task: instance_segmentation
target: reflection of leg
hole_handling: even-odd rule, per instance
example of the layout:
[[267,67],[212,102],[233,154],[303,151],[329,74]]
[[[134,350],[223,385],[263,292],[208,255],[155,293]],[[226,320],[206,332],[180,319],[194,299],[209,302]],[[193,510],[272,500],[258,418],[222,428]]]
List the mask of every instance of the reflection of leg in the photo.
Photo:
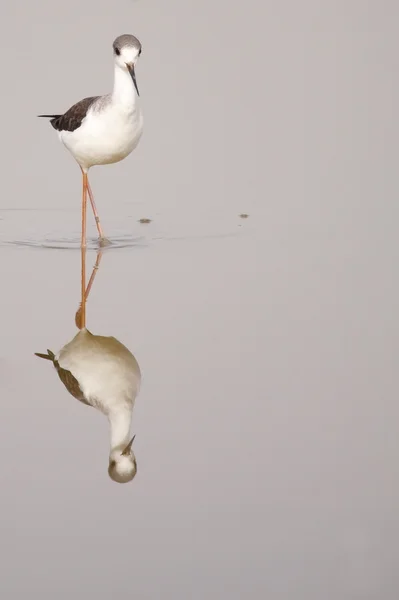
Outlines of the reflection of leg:
[[91,276],[85,292],[85,297],[86,303],[95,278],[97,271],[99,268],[102,256],[102,252],[100,249],[97,254],[96,262],[93,268]]
[[[82,299],[78,309],[75,316],[75,323],[78,328],[81,329],[85,326],[82,326],[82,309],[83,303],[86,307],[87,300],[97,272],[99,268],[102,256],[102,252],[100,249],[97,254],[96,262],[93,268],[91,276],[88,284],[85,290],[84,295],[84,301],[82,297]],[[82,256],[82,278],[83,276],[83,269],[85,269],[85,260]],[[82,284],[83,287],[83,281]]]
[[88,193],[94,216],[100,240],[100,242],[104,240],[105,239],[96,207],[96,206],[90,184],[87,177],[87,187]]

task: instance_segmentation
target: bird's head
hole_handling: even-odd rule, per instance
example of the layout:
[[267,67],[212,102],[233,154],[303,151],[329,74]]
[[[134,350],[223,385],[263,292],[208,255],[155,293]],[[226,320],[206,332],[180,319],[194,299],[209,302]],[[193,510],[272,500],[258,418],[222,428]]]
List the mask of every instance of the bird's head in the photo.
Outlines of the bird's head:
[[132,78],[137,94],[139,95],[135,72],[135,68],[142,51],[142,47],[140,41],[134,36],[127,33],[116,38],[113,43],[113,47],[115,63],[123,70],[127,70]]
[[132,480],[135,476],[137,472],[137,464],[136,459],[132,450],[132,446],[135,436],[133,436],[132,440],[125,446],[113,448],[110,453],[109,460],[108,474],[113,481],[120,483],[126,483]]

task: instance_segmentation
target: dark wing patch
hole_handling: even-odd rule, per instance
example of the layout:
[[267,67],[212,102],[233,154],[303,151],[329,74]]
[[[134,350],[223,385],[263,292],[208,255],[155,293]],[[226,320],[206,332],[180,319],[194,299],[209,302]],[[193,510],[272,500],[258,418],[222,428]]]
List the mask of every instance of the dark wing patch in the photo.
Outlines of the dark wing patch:
[[89,108],[100,96],[86,98],[78,102],[62,115],[38,115],[44,117],[46,116],[51,118],[50,122],[54,129],[58,131],[66,131],[73,132],[81,126],[82,122],[86,115]]
[[57,371],[59,377],[62,382],[70,394],[78,400],[87,405],[90,406],[85,397],[82,391],[76,378],[72,374],[71,372],[60,367],[58,361],[54,361],[54,365]]
[[76,378],[72,374],[71,372],[67,370],[60,367],[59,362],[55,358],[55,354],[51,351],[47,349],[47,354],[39,353],[34,353],[38,357],[52,361],[60,379],[66,388],[69,393],[78,400],[87,405],[91,406],[86,400],[84,395]]

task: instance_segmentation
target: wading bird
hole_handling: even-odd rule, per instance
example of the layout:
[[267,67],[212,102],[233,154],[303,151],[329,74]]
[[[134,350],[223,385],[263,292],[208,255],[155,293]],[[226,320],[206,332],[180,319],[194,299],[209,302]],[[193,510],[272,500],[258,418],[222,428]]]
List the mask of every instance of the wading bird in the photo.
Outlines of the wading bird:
[[138,85],[136,79],[135,68],[142,51],[141,42],[131,34],[125,34],[116,38],[113,43],[114,61],[114,85],[112,93],[102,96],[88,97],[75,104],[62,115],[38,115],[49,119],[54,129],[58,131],[60,139],[78,163],[82,172],[82,224],[81,245],[86,246],[86,206],[88,193],[94,215],[99,236],[100,246],[107,244],[101,225],[88,177],[89,169],[94,166],[116,163],[128,156],[138,146],[143,130],[143,117],[140,105]]

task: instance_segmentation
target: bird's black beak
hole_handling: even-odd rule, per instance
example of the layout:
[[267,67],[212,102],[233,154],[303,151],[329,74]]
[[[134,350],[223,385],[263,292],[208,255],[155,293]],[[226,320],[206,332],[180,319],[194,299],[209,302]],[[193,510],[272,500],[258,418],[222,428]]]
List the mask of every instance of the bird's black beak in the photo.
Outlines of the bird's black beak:
[[135,72],[134,64],[126,64],[127,67],[132,78],[135,88],[139,97],[139,92],[136,79]]
[[121,453],[121,455],[125,456],[130,454],[131,448],[134,440],[136,436],[134,435],[130,442],[128,444]]

